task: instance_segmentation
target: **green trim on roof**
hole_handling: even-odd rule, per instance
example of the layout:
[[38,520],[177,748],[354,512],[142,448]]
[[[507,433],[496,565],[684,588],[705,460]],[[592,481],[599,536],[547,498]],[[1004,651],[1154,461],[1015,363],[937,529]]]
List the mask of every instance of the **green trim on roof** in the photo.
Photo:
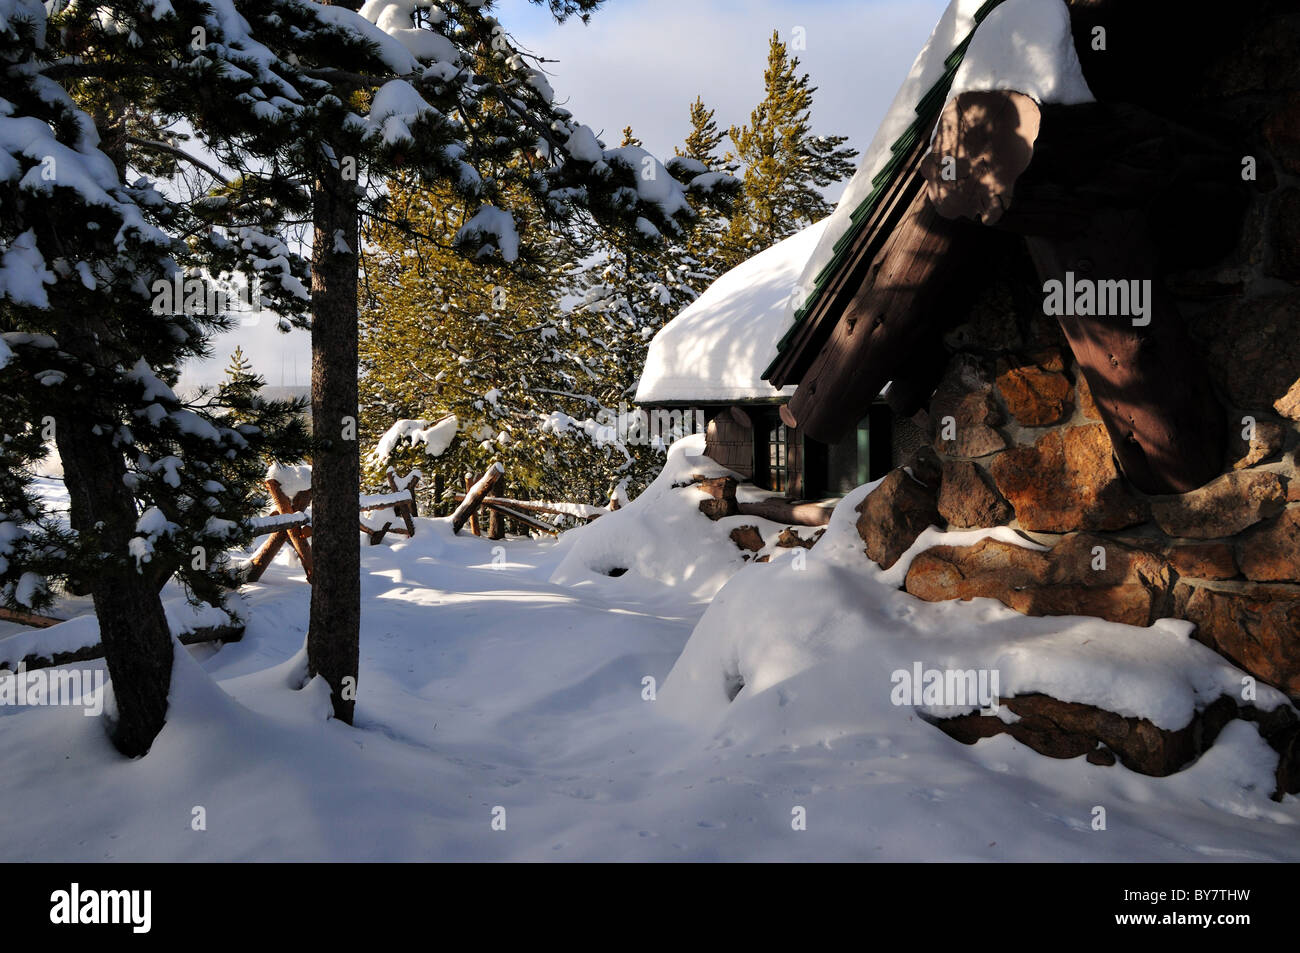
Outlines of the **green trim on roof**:
[[872,179],[872,190],[851,213],[850,226],[834,245],[835,254],[817,275],[812,289],[803,305],[795,313],[793,323],[778,342],[777,355],[761,375],[766,379],[780,360],[790,341],[819,300],[831,278],[844,263],[848,249],[856,240],[884,194],[894,182],[901,169],[904,158],[933,127],[947,98],[957,71],[978,26],[1002,0],[987,0],[974,14],[975,26],[945,59],[945,70],[914,107],[916,117],[892,145],[890,158]]

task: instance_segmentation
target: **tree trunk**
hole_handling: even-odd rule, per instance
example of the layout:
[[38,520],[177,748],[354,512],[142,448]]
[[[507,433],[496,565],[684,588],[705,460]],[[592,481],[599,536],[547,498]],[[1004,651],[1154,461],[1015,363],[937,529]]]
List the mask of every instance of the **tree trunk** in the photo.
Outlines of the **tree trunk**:
[[355,183],[346,179],[338,166],[323,167],[313,191],[312,312],[312,410],[315,441],[312,462],[313,553],[315,562],[307,643],[309,673],[323,676],[330,686],[335,718],[352,724],[359,667],[360,608],[360,538],[357,525],[357,496],[360,484],[357,369],[358,217]]
[[[117,708],[117,720],[110,733],[114,744],[126,757],[145,755],[165,723],[173,659],[171,639],[154,574],[137,572],[128,564],[109,562],[92,574],[92,596]],[[99,536],[103,549],[125,560],[137,517],[133,498],[123,479],[126,473],[125,462],[109,437],[93,433],[94,413],[56,416],[56,440],[70,497],[72,525],[83,531],[100,525]]]

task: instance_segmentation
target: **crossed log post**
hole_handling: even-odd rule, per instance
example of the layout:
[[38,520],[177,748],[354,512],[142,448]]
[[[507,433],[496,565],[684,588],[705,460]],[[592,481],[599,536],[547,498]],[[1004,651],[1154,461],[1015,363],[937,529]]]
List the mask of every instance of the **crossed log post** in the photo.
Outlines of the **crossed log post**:
[[[309,539],[311,532],[310,527],[305,525],[292,525],[276,531],[260,548],[250,561],[249,570],[245,577],[246,582],[256,582],[286,541],[291,544],[297,554],[309,582],[313,579],[313,562]],[[311,489],[300,490],[291,500],[283,491],[278,480],[269,479],[265,485],[278,514],[287,515],[303,512],[311,501]]]
[[504,473],[504,466],[498,461],[491,465],[477,483],[467,489],[465,497],[453,513],[452,518],[453,533],[457,535],[464,526],[476,513],[484,498],[488,496],[493,488]]

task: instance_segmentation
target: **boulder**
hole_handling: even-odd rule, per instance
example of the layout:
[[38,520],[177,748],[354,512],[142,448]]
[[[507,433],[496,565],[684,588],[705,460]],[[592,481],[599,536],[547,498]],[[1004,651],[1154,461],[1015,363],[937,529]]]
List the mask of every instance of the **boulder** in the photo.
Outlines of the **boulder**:
[[1014,364],[1005,360],[999,362],[996,384],[1008,411],[1017,422],[1026,427],[1039,427],[1059,423],[1071,415],[1074,406],[1073,385],[1065,373],[1058,353],[1053,360],[1050,354],[1043,358],[1048,368],[1032,362]]
[[929,488],[936,490],[940,487],[944,468],[943,463],[932,446],[928,444],[922,444],[907,457],[906,466],[911,472],[912,477]]
[[1166,553],[1166,557],[1179,575],[1212,580],[1220,580],[1232,578],[1239,574],[1232,545],[1225,542],[1211,542],[1174,545],[1169,547]]
[[1032,531],[1063,532],[1082,530],[1114,530],[1146,521],[1148,512],[1145,502],[1132,493],[1115,466],[1109,437],[1101,424],[1092,424],[1047,432],[1033,446],[1017,447],[994,458],[990,470],[998,490],[1012,505],[1021,527]]
[[1040,586],[1046,581],[1049,569],[1048,557],[1044,552],[992,539],[984,539],[970,546],[936,546],[919,553],[912,562],[905,580],[905,591],[926,601],[965,600],[983,597],[994,598],[1007,604],[1010,592],[1025,586]]
[[792,527],[787,527],[781,531],[774,545],[779,548],[798,548],[811,549],[824,533],[824,528],[819,529],[810,537],[804,538]]
[[1265,120],[1262,130],[1271,152],[1285,170],[1294,175],[1300,175],[1300,93],[1290,93]]
[[1237,560],[1244,575],[1250,580],[1300,582],[1300,506],[1284,510],[1277,518],[1259,524],[1237,541]]
[[970,745],[981,738],[1006,733],[1034,750],[1051,757],[1063,759],[1094,755],[1088,759],[1096,764],[1114,760],[1092,754],[1099,750],[1113,752],[1128,769],[1150,776],[1165,777],[1186,766],[1211,745],[1225,724],[1238,715],[1235,703],[1225,695],[1195,715],[1191,723],[1178,730],[1163,729],[1148,720],[1124,716],[1090,705],[1062,701],[1040,693],[1000,699],[1019,719],[1009,724],[996,717],[973,714],[937,721],[938,727],[957,740]]
[[1274,473],[1257,470],[1228,472],[1194,491],[1154,501],[1151,505],[1152,514],[1162,530],[1171,537],[1205,539],[1231,536],[1266,518],[1277,514],[1285,503],[1286,494],[1280,477]]
[[[1232,469],[1244,469],[1265,461],[1280,453],[1285,442],[1286,429],[1280,422],[1268,420],[1256,420],[1253,426],[1230,427],[1228,459]],[[1250,433],[1249,439],[1243,434]]]
[[929,525],[943,526],[943,520],[937,508],[933,491],[916,481],[901,469],[895,469],[858,506],[857,531],[864,542],[866,555],[883,568],[890,568]]
[[1300,587],[1256,585],[1239,589],[1216,589],[1198,586],[1188,600],[1182,616],[1197,625],[1196,638],[1229,659],[1244,670],[1294,696],[1300,693]]
[[951,527],[989,527],[1007,523],[1015,514],[1010,505],[993,487],[992,482],[979,465],[971,461],[951,460],[943,464],[938,500],[939,512]]
[[1101,415],[1097,408],[1088,383],[1081,370],[1077,375],[1075,386],[1076,396],[1076,402],[1083,416],[1089,420],[1100,421]]
[[708,494],[709,498],[699,502],[699,509],[705,516],[714,521],[740,513],[736,497],[737,481],[731,477],[703,478],[697,476],[694,487]]
[[920,553],[912,562],[904,584],[908,592],[927,601],[992,597],[1021,613],[1035,616],[1086,615],[1137,626],[1148,626],[1171,611],[1174,576],[1168,563],[1156,553],[1090,534],[1074,534],[1046,552],[989,539],[965,547],[939,546]]
[[981,457],[1005,448],[1008,442],[995,428],[1005,422],[992,396],[992,385],[978,360],[968,355],[956,355],[952,361],[931,402],[929,413],[931,436],[935,448],[949,455],[968,458]]
[[764,546],[764,541],[756,526],[747,525],[733,528],[728,536],[741,550],[757,554]]
[[[1193,322],[1193,333],[1205,342],[1207,367],[1231,405],[1243,408],[1269,408],[1284,397],[1300,378],[1300,335],[1295,334],[1297,302],[1295,291],[1286,294],[1230,299],[1215,304]],[[1291,416],[1279,406],[1278,412],[1285,416]]]
[[1268,237],[1271,252],[1264,271],[1271,276],[1295,283],[1300,283],[1300,188],[1290,186],[1280,190],[1271,199],[1269,212]]
[[1274,402],[1274,407],[1277,412],[1288,419],[1300,421],[1300,377],[1290,386],[1285,393]]

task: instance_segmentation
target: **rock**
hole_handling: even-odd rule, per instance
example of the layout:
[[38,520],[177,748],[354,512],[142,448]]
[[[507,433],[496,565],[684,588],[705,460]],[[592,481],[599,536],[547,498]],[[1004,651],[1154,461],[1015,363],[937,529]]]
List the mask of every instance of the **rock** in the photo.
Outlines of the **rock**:
[[732,529],[728,537],[742,550],[755,553],[761,550],[765,545],[763,539],[756,526],[746,525]]
[[1269,741],[1279,753],[1279,764],[1275,775],[1276,788],[1272,796],[1276,800],[1281,801],[1284,794],[1300,794],[1300,726],[1292,726],[1280,736]]
[[1034,750],[1051,757],[1064,759],[1085,756],[1094,763],[1106,763],[1106,752],[1113,753],[1128,769],[1150,776],[1165,777],[1185,767],[1212,744],[1224,724],[1237,715],[1237,707],[1226,695],[1195,715],[1191,723],[1178,730],[1163,729],[1148,720],[1124,716],[1090,705],[1061,701],[1042,694],[1028,694],[999,700],[1019,718],[1010,724],[996,717],[974,714],[939,720],[936,726],[957,740],[971,745],[979,739],[1005,733]]
[[927,601],[992,597],[1021,613],[1034,616],[1085,615],[1143,627],[1168,614],[1172,606],[1173,575],[1167,562],[1154,553],[1090,534],[1074,534],[1047,553],[986,538],[969,547],[939,546],[920,553],[912,562],[904,584],[908,592]]
[[912,477],[929,488],[937,490],[941,483],[943,471],[943,464],[933,447],[929,444],[922,444],[908,457],[906,465],[911,472]]
[[1008,441],[994,428],[1005,421],[992,398],[992,386],[979,362],[969,355],[956,355],[932,399],[928,417],[933,444],[936,449],[953,456],[971,458],[984,456],[1005,448]]
[[993,459],[990,469],[998,490],[1012,505],[1021,527],[1032,531],[1065,532],[1080,530],[1115,530],[1147,520],[1146,503],[1133,494],[1115,467],[1110,441],[1103,425],[1094,424],[1047,432],[1031,447],[1017,447]]
[[792,526],[782,530],[775,544],[779,548],[797,548],[811,549],[824,533],[824,528],[817,530],[812,537],[803,538]]
[[[1031,363],[1013,364],[1004,360],[999,362],[997,386],[1009,413],[1023,426],[1034,427],[1051,425],[1065,420],[1073,411],[1073,384],[1063,372],[1063,365],[1054,371]],[[1046,360],[1051,361],[1050,351]],[[1055,359],[1060,363],[1059,353]]]
[[1174,574],[1164,558],[1150,551],[1087,533],[1069,536],[1047,554],[1050,566],[1045,585],[1014,589],[1008,593],[1007,605],[1027,615],[1086,615],[1145,628],[1171,611]]
[[1279,581],[1300,582],[1300,508],[1293,507],[1285,510],[1276,518],[1260,524],[1237,541],[1237,560],[1244,575],[1252,581]]
[[1196,490],[1151,502],[1151,512],[1160,527],[1167,535],[1183,538],[1204,539],[1231,536],[1280,511],[1285,503],[1285,490],[1278,474],[1257,470],[1228,472]]
[[1083,416],[1088,419],[1100,421],[1101,417],[1091,393],[1090,386],[1081,370],[1077,375],[1075,386],[1076,392],[1076,402]]
[[1262,130],[1271,152],[1285,170],[1294,175],[1300,175],[1300,93],[1291,93],[1281,104],[1264,122]]
[[723,499],[719,500],[707,499],[699,502],[699,509],[709,519],[715,521],[731,516],[737,515],[739,511],[736,501]]
[[991,481],[978,464],[969,461],[951,460],[944,463],[938,497],[938,510],[951,527],[989,527],[1007,523],[1015,514],[1010,505],[994,488]]
[[1236,577],[1238,571],[1232,545],[1223,542],[1172,545],[1166,553],[1166,557],[1179,575],[1212,580],[1221,580]]
[[698,476],[692,486],[710,495],[708,499],[700,501],[699,506],[700,511],[711,520],[715,521],[740,513],[736,497],[737,481],[731,477],[703,478]]
[[1297,378],[1284,394],[1274,402],[1274,409],[1281,415],[1289,419],[1300,421],[1300,378]]
[[1044,552],[992,539],[985,539],[967,547],[945,546],[932,547],[918,554],[909,568],[905,582],[905,591],[926,601],[965,600],[983,597],[994,598],[1007,603],[1009,592],[1021,587],[1043,585],[1049,572],[1048,558]]
[[[1273,407],[1300,379],[1300,335],[1296,334],[1296,315],[1300,308],[1295,291],[1286,294],[1230,299],[1211,307],[1193,322],[1194,335],[1205,342],[1207,368],[1231,405],[1245,409]],[[1290,415],[1279,408],[1283,416]]]
[[1270,203],[1267,236],[1271,252],[1264,270],[1268,275],[1295,283],[1300,283],[1300,189],[1293,186],[1279,190]]
[[695,475],[693,485],[715,499],[724,499],[735,500],[738,483],[734,478],[729,476],[710,478]]
[[[1255,420],[1251,427],[1244,423],[1240,428],[1230,427],[1229,440],[1228,461],[1233,469],[1243,469],[1264,461],[1280,453],[1285,442],[1286,429],[1280,422],[1268,420]],[[1250,439],[1243,435],[1250,432]]]
[[1187,602],[1184,617],[1197,625],[1196,638],[1249,673],[1291,695],[1300,694],[1300,591],[1294,587],[1258,585],[1242,589],[1221,590],[1198,586]]
[[1094,749],[1086,755],[1086,760],[1092,764],[1102,766],[1113,766],[1116,762],[1116,757],[1114,753],[1103,746]]
[[909,476],[901,469],[895,469],[858,506],[857,530],[865,545],[866,554],[883,568],[890,568],[929,525],[943,526],[943,520],[937,509],[933,492]]

